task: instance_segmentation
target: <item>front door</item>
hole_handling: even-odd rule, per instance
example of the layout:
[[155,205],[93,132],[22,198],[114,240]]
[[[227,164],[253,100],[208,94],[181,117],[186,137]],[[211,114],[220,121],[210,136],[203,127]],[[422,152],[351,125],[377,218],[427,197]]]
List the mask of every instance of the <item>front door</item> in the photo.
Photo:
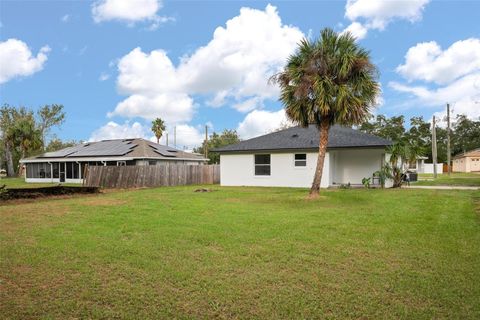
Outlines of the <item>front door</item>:
[[59,178],[60,182],[65,182],[65,163],[59,163]]

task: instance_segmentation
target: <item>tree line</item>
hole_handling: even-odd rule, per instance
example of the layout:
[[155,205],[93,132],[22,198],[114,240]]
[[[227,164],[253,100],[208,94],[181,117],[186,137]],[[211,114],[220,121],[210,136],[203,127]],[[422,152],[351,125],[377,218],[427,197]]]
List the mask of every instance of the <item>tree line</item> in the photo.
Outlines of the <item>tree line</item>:
[[[384,115],[379,115],[363,123],[358,127],[361,131],[382,137],[404,145],[407,144],[417,149],[415,152],[428,158],[432,162],[432,138],[431,123],[424,120],[423,117],[411,117],[409,123],[409,128],[406,128],[406,121],[404,116],[398,116],[388,117]],[[464,115],[457,115],[452,122],[450,137],[451,137],[451,148],[452,156],[461,153],[480,147],[480,120],[473,120]],[[447,130],[446,126],[436,126],[437,144],[437,159],[439,163],[447,163]]]
[[23,158],[45,152],[55,151],[75,144],[75,141],[64,142],[55,136],[48,138],[52,128],[59,126],[64,122],[65,118],[64,106],[60,104],[56,104],[46,105],[38,109],[36,112],[29,108],[23,106],[17,107],[6,104],[0,107],[0,168],[6,168],[7,176],[15,176],[19,171],[19,160]]

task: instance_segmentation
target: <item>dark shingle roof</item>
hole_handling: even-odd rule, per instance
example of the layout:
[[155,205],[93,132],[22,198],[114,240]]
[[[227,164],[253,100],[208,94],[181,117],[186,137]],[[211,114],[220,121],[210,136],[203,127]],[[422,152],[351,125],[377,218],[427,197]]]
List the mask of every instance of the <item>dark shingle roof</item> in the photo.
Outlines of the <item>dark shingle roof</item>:
[[[294,127],[261,136],[240,142],[235,144],[212,150],[218,152],[240,152],[244,151],[277,150],[284,150],[299,149],[303,150],[310,149],[317,149],[319,145],[319,131],[313,124],[307,128],[298,127]],[[336,125],[331,127],[329,134],[328,148],[353,148],[376,147],[383,147],[391,145],[392,141],[385,139],[353,129],[346,127]]]
[[31,159],[71,158],[116,157],[143,158],[174,159],[176,158],[200,161],[206,160],[201,155],[182,151],[171,147],[162,145],[143,139],[116,139],[112,140],[104,140],[96,142],[89,142],[66,148],[52,152],[47,152]]

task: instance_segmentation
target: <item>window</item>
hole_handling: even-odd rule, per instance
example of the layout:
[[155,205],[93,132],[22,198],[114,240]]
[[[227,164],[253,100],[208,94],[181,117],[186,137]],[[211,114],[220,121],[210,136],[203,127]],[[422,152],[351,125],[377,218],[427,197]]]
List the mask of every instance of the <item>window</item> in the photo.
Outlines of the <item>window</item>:
[[157,163],[157,161],[155,160],[149,160],[148,163],[150,165],[156,165]]
[[79,179],[79,164],[74,162],[67,162],[66,165],[66,178],[69,179]]
[[52,177],[56,179],[60,178],[59,177],[59,164],[58,162],[54,162],[53,164],[52,162],[53,174],[52,172],[53,176]]
[[295,167],[306,167],[306,154],[295,154],[295,159],[294,163]]
[[68,179],[72,179],[73,177],[73,171],[72,164],[71,162],[67,162],[66,165],[66,178]]
[[126,161],[117,161],[117,166],[126,166]]
[[271,155],[269,154],[265,154],[261,155],[255,155],[255,175],[258,176],[269,176],[271,172],[270,164],[271,162]]
[[26,171],[27,178],[40,178],[44,179],[47,178],[51,178],[51,165],[48,163],[30,163],[26,165]]

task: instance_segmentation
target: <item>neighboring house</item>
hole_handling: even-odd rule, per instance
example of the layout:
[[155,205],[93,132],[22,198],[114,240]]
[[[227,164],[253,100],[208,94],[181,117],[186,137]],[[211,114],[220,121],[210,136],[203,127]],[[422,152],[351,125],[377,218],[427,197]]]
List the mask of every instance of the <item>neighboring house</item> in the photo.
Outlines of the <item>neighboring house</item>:
[[[295,127],[268,134],[214,150],[220,153],[221,179],[221,185],[228,186],[270,186],[293,187],[311,187],[314,175],[317,161],[319,141],[319,131],[312,125],[307,128]],[[334,126],[330,129],[328,146],[325,159],[321,184],[322,188],[349,183],[361,185],[363,177],[372,177],[374,172],[378,171],[389,158],[386,152],[386,147],[392,145],[391,141],[342,126]]]
[[157,165],[164,164],[178,164],[195,165],[202,164],[208,161],[203,156],[178,150],[174,148],[154,143],[150,141],[142,139],[118,139],[116,140],[105,140],[97,142],[90,142],[63,149],[58,151],[45,153],[35,157],[23,159],[20,161],[26,168],[26,182],[59,182],[82,183],[85,173],[86,165],[103,166]]
[[[428,157],[421,156],[417,157],[416,161],[409,163],[408,168],[409,171],[413,171],[419,173],[424,173],[433,174],[434,172],[434,167],[433,163],[425,163],[425,160],[429,159],[428,158]],[[437,163],[437,174],[442,174],[443,172],[443,163]]]
[[454,156],[453,161],[453,172],[476,172],[480,171],[480,148],[479,148]]
[[418,156],[416,160],[409,163],[408,166],[408,170],[410,171],[414,171],[419,173],[423,172],[425,164],[424,161],[428,159],[428,157],[420,156]]

